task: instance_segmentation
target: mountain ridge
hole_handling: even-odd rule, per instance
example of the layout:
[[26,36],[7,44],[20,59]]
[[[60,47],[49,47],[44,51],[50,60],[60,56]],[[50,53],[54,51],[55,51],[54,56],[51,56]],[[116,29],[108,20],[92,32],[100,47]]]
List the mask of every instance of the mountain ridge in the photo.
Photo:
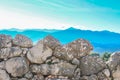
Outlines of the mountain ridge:
[[69,27],[71,28],[68,28],[64,30],[60,30],[52,29],[53,30],[47,29],[28,29],[20,31],[18,30],[20,29],[14,29],[16,28],[10,29],[8,29],[0,30],[0,34],[5,34],[12,35],[12,37],[15,37],[16,34],[22,34],[27,36],[31,38],[33,41],[34,42],[36,43],[38,40],[43,38],[48,35],[51,35],[58,39],[62,44],[66,44],[66,43],[70,42],[79,38],[83,38],[89,41],[93,44],[94,48],[95,53],[96,52],[100,52],[99,53],[107,51],[112,52],[117,51],[115,50],[120,50],[120,41],[119,43],[120,39],[120,34],[118,33],[107,31],[106,30],[102,31],[98,31],[84,30],[78,29],[73,27]]

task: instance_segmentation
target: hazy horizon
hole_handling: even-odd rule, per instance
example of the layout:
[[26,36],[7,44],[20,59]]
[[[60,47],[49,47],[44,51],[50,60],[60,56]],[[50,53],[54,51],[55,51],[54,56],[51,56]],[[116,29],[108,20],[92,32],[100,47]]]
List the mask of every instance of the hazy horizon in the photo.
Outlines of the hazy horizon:
[[9,29],[13,28],[20,29],[66,29],[72,26],[79,29],[86,30],[99,31],[106,30],[114,32],[120,33],[120,28],[119,30],[120,25],[119,20],[120,22],[120,4],[119,6],[120,1],[118,0],[117,1],[111,0],[66,0],[62,1],[54,0],[16,0],[11,1],[9,0],[1,0],[0,3],[0,29]]

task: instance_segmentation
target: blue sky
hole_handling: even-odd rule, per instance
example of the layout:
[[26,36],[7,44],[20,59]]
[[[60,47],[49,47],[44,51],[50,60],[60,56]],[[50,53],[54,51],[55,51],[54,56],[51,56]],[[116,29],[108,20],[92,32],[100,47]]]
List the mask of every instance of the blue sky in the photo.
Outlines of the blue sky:
[[0,0],[0,29],[16,28],[23,29],[41,28],[56,29],[62,29],[67,28],[72,26],[76,28],[88,30],[107,30],[120,33],[120,28],[119,30],[120,24],[120,0]]

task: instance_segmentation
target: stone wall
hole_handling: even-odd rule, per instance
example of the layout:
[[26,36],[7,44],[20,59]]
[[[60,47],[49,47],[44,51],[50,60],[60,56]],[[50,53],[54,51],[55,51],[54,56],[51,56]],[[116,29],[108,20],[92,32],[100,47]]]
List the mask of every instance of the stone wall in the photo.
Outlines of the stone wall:
[[0,36],[0,80],[120,80],[120,52],[116,52],[112,54],[109,60],[110,61],[105,62],[100,58],[97,56],[93,56],[89,55],[91,50],[93,49],[92,45],[86,40],[82,39],[78,39],[74,41],[64,45],[61,45],[59,41],[53,37],[49,35],[47,36],[43,39],[39,41],[38,42],[37,44],[33,45],[33,42],[27,37],[23,35],[15,35],[17,36],[13,39],[10,35],[6,35],[2,34]]

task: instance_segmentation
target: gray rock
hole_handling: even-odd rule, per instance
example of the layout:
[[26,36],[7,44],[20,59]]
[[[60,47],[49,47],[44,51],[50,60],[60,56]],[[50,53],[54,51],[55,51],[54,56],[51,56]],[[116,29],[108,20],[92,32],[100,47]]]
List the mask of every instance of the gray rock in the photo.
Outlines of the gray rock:
[[2,48],[11,47],[12,45],[11,40],[12,42],[12,37],[10,35],[6,35],[2,34],[0,36],[0,48]]
[[46,64],[43,64],[39,65],[31,65],[31,71],[34,73],[40,73],[44,75],[49,75],[50,73],[50,65]]
[[44,45],[42,40],[38,42],[35,46],[31,48],[29,53],[27,53],[27,57],[32,63],[36,63],[40,64],[44,62],[45,62],[48,57],[52,56],[52,50],[48,47]]
[[34,76],[33,75],[30,71],[26,73],[24,77],[28,79],[30,79]]
[[96,75],[93,75],[89,76],[84,76],[79,79],[80,80],[99,80]]
[[0,69],[0,80],[11,80],[9,76],[6,72],[5,70]]
[[111,80],[111,78],[106,76],[104,73],[100,72],[97,74],[98,80]]
[[105,69],[102,71],[105,76],[110,77],[110,73],[109,69]]
[[43,40],[44,45],[48,46],[49,48],[54,49],[58,46],[60,46],[60,42],[52,36],[48,35],[49,36],[46,36]]
[[107,63],[111,71],[112,75],[114,79],[115,80],[120,80],[120,51],[118,52],[114,52],[110,57]]
[[54,75],[67,76],[71,77],[71,75],[72,77],[77,66],[75,65],[70,64],[70,63],[65,62],[61,62],[50,66],[51,70],[51,74]]
[[49,64],[42,64],[38,66],[39,65],[32,65],[31,68],[32,72],[36,73],[40,73],[44,75],[54,75],[67,76],[73,76],[74,72],[74,70],[75,70],[77,66],[71,64],[66,62],[60,62],[60,63],[48,65]]
[[13,39],[13,44],[17,46],[23,47],[24,48],[28,48],[33,46],[32,40],[29,38],[23,35],[18,34],[18,36],[17,34],[14,40]]
[[76,58],[75,57],[72,61],[72,64],[79,65],[80,63],[80,61]]
[[78,59],[84,56],[88,55],[93,48],[89,42],[83,39],[80,39],[76,40],[66,45],[60,46],[59,45],[56,49],[55,47],[54,56],[55,56],[61,59],[69,61],[73,59],[74,58],[78,58]]
[[19,78],[21,79],[16,79],[19,80],[29,80],[25,78]]
[[0,62],[0,69],[5,69],[5,61],[1,61],[3,62]]
[[110,69],[113,70],[118,66],[116,65],[120,65],[120,52],[114,52],[110,57],[107,63]]
[[47,80],[71,80],[67,78],[69,77],[61,76],[55,76],[49,75],[49,76],[44,79]]
[[80,67],[81,71],[81,74],[84,75],[91,75],[97,73],[107,67],[106,66],[106,65],[104,61],[100,58],[96,56],[86,56],[82,58],[81,61]]
[[44,76],[40,74],[36,74],[38,75],[34,75],[34,77],[30,80],[44,80]]
[[119,67],[118,65],[114,71],[112,71],[112,72],[114,80],[120,80],[120,64]]
[[78,68],[74,71],[74,75],[73,73],[74,77],[72,77],[72,80],[80,80],[81,75],[81,71],[80,68]]
[[0,59],[5,59],[17,56],[21,56],[19,55],[23,52],[22,51],[19,47],[11,47],[9,48],[4,48],[0,49]]
[[26,59],[21,57],[14,57],[16,58],[12,58],[6,61],[6,65],[5,66],[8,73],[9,73],[14,77],[21,76],[26,73],[27,73],[29,69],[29,65]]

